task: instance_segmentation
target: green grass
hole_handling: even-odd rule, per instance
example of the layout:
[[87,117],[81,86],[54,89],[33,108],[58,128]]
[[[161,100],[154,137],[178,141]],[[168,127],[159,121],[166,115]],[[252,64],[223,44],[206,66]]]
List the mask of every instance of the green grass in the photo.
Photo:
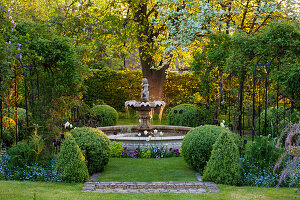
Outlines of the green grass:
[[107,181],[136,182],[152,182],[181,181],[197,181],[194,170],[193,172],[184,161],[182,157],[177,158],[173,158],[155,159],[144,159],[122,158],[111,158],[108,164],[105,168],[99,180],[104,182]]
[[35,194],[37,200],[51,200],[56,199],[62,200],[66,199],[83,200],[91,200],[95,199],[114,200],[118,199],[127,200],[135,199],[156,200],[187,200],[201,199],[210,200],[243,200],[262,199],[275,200],[299,199],[299,193],[297,198],[293,198],[297,196],[294,189],[288,188],[281,188],[277,191],[276,188],[243,187],[219,185],[220,193],[212,194],[195,194],[181,193],[177,194],[173,193],[164,193],[132,194],[110,193],[106,194],[87,192],[82,192],[83,184],[50,183],[40,182],[31,182],[9,181],[0,181],[0,200],[32,200]]

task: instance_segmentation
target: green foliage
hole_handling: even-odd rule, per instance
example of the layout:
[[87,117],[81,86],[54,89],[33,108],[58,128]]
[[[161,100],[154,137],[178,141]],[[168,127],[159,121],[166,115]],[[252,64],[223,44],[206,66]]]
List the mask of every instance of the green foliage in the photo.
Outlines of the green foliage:
[[286,96],[294,102],[296,108],[300,108],[300,76],[299,78],[300,70],[300,61],[299,57],[300,51],[300,28],[299,23],[286,21],[279,21],[272,23],[266,27],[258,34],[255,37],[257,47],[256,49],[256,53],[264,56],[270,58],[276,58],[272,65],[273,74],[271,72],[271,78],[276,81],[279,86],[279,89],[282,94]]
[[89,176],[88,170],[86,165],[85,158],[82,153],[79,147],[76,143],[75,140],[71,134],[66,134],[66,136],[61,148],[61,150],[56,161],[56,170],[62,174],[62,179],[67,182],[84,182],[88,180]]
[[210,157],[213,146],[219,135],[224,132],[230,132],[230,131],[222,127],[211,125],[206,125],[204,126],[196,127],[196,128],[188,132],[187,134],[184,138],[182,144],[182,153],[185,160],[192,168],[202,173]]
[[280,148],[276,148],[276,139],[269,136],[257,136],[249,147],[250,148],[246,148],[245,152],[246,158],[250,163],[254,163],[257,166],[261,168],[269,167],[274,165],[278,159],[282,151]]
[[78,128],[74,129],[70,132],[75,139],[87,161],[87,166],[90,174],[92,174],[96,172],[102,171],[105,165],[108,163],[110,155],[110,141],[106,135],[101,131],[97,129],[88,127],[81,127],[83,128]]
[[11,158],[9,161],[9,166],[12,167],[23,167],[26,165],[30,165],[34,162],[40,162],[45,161],[45,156],[44,141],[39,135],[35,134],[27,141],[23,141],[19,142],[15,145],[8,149],[8,154]]
[[240,172],[241,168],[239,158],[239,151],[237,146],[232,135],[228,132],[222,132],[219,136],[214,145],[212,151],[211,156],[204,171],[203,177],[203,181],[212,181],[218,184],[235,185],[239,183],[240,176],[241,176]]
[[121,156],[122,151],[124,151],[123,144],[122,142],[118,143],[114,141],[113,142],[111,145],[111,155],[109,156],[113,157],[120,158]]
[[145,146],[142,150],[142,158],[147,158],[147,159],[151,158],[151,151]]
[[142,74],[141,71],[136,70],[127,72],[123,71],[118,71],[112,70],[108,68],[104,68],[100,70],[91,70],[92,74],[85,82],[85,85],[87,89],[84,94],[83,99],[85,103],[91,106],[97,104],[102,101],[107,104],[114,107],[119,111],[123,109],[126,100],[136,99],[137,100],[140,98]]
[[23,167],[25,166],[23,165],[28,165],[33,159],[31,158],[29,153],[31,148],[29,144],[27,142],[23,141],[15,145],[14,145],[9,149],[8,150],[8,155],[11,157],[9,161],[9,168],[14,166]]
[[181,126],[185,126],[194,127],[199,126],[203,119],[203,115],[197,107],[193,105],[189,104],[181,104],[171,109],[168,115],[168,119],[169,125]]
[[90,111],[91,116],[95,118],[97,122],[96,122],[98,126],[102,127],[103,126],[112,126],[116,125],[118,118],[119,117],[117,111],[112,107],[108,105],[97,105],[93,107],[92,107]]
[[[280,134],[284,127],[284,125],[287,125],[290,121],[295,123],[299,121],[300,113],[296,110],[292,113],[291,114],[291,110],[286,110],[281,106],[277,109],[276,107],[272,107],[267,109],[266,134],[267,135],[271,135],[272,137],[276,137]],[[258,131],[260,135],[264,135],[265,133],[265,110],[263,110],[260,114],[260,118],[257,117],[255,122],[256,124],[256,133],[258,133]],[[277,132],[277,127],[275,126],[278,126],[278,135]]]

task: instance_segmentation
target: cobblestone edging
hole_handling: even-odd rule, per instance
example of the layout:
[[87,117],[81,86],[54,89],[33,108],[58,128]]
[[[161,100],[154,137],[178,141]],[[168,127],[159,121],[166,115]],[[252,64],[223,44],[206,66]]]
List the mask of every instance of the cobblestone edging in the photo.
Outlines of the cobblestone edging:
[[[200,174],[196,172],[196,176],[199,181],[195,181],[183,182],[179,181],[161,182],[86,182],[84,185],[83,192],[89,192],[110,193],[205,193],[209,192],[214,193],[220,192],[216,184],[212,182],[202,182]],[[95,181],[100,174],[96,174],[91,177],[91,181]]]

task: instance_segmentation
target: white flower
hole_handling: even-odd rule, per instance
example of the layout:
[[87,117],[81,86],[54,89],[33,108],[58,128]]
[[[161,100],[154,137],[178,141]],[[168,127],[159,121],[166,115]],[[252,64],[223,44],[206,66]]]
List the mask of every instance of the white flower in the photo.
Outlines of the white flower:
[[139,119],[139,123],[143,122],[141,121],[143,120]]
[[139,138],[141,135],[141,133],[138,133]]
[[72,124],[70,124],[70,128],[73,128]]
[[222,121],[220,124],[221,127],[225,127],[224,123]]
[[147,137],[146,140],[148,143],[150,139]]
[[160,136],[163,136],[163,132],[161,130],[160,132]]
[[223,125],[225,122],[225,120],[222,120]]
[[155,135],[158,133],[158,130],[154,129],[156,130],[153,131]]
[[149,140],[151,140],[152,136],[150,136],[152,135],[148,136]]
[[144,135],[147,135],[148,133],[148,131],[146,129],[144,132]]
[[70,124],[68,121],[64,124],[65,128],[67,128],[71,125]]

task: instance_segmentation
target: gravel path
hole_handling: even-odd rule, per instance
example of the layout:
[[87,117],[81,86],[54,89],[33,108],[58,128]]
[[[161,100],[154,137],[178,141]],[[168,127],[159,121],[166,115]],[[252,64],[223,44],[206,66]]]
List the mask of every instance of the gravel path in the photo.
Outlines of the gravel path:
[[212,182],[202,182],[200,174],[198,173],[195,174],[198,180],[199,181],[180,182],[182,181],[158,182],[97,182],[100,175],[100,172],[91,176],[90,179],[93,182],[86,182],[84,185],[83,192],[88,192],[111,193],[206,193],[210,192],[211,193],[215,193],[220,192],[216,184]]

